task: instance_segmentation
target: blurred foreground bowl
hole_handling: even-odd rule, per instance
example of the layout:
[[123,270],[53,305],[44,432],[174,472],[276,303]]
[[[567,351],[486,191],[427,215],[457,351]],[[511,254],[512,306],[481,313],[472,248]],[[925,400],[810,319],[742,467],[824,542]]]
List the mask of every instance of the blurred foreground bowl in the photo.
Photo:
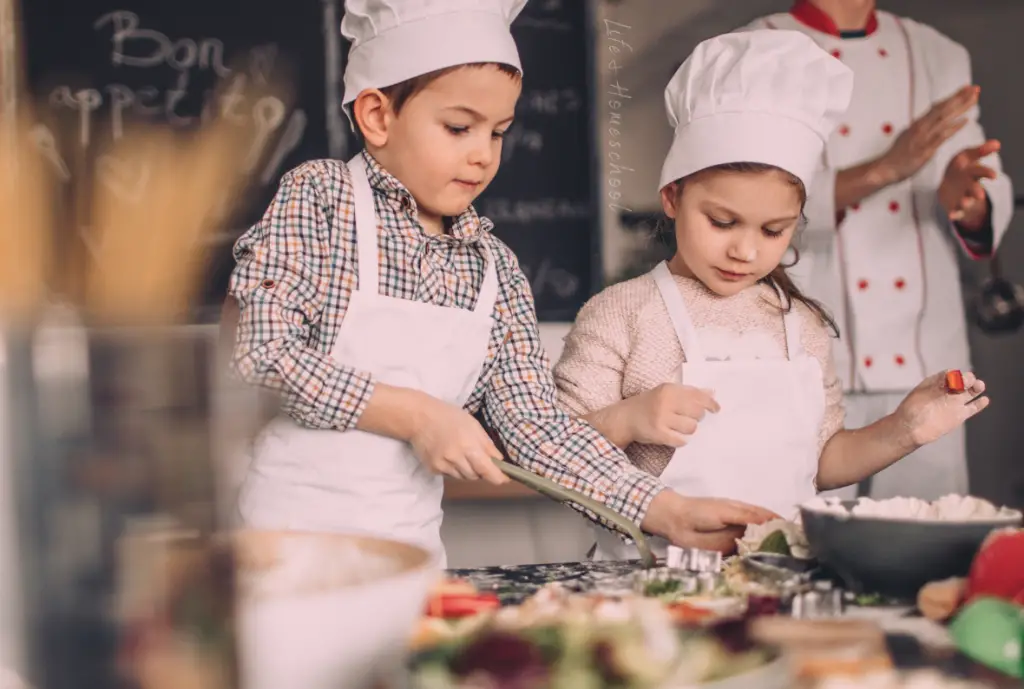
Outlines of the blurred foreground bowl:
[[237,636],[242,685],[245,689],[280,689],[287,686],[308,689],[363,689],[403,665],[412,631],[425,608],[430,588],[441,575],[435,560],[422,548],[394,541],[353,535],[243,530],[234,535],[238,580]]
[[[903,600],[914,600],[922,587],[929,582],[967,575],[974,557],[985,539],[994,529],[1017,526],[1023,522],[1021,512],[988,520],[957,521],[933,521],[844,515],[800,507],[802,524],[813,555],[842,579],[847,588],[857,593],[875,593]],[[842,505],[849,511],[856,505],[856,501],[842,501]]]

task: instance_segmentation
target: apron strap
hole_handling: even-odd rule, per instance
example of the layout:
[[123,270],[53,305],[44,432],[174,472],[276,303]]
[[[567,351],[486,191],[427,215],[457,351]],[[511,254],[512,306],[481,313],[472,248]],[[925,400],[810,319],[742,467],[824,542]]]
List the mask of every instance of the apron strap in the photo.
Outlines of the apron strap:
[[373,192],[368,180],[366,164],[361,152],[348,161],[347,166],[350,172],[353,187],[358,265],[358,277],[357,290],[376,294],[379,290],[379,278],[378,231],[374,206]]
[[802,317],[792,299],[787,298],[777,284],[772,284],[779,298],[781,307],[785,308],[788,302],[789,310],[783,314],[783,322],[785,335],[787,356],[788,360],[793,361],[803,356],[803,348],[801,338]]
[[[357,287],[359,291],[370,292],[375,294],[379,292],[379,279],[378,230],[372,190],[368,180],[366,162],[361,152],[348,161],[347,165],[351,174],[354,200],[359,277]],[[484,254],[485,266],[484,275],[474,312],[489,314],[493,311],[498,292],[498,281],[495,263],[490,252],[485,246],[481,245]]]
[[699,344],[696,332],[681,294],[668,267],[667,262],[663,261],[651,271],[674,327],[686,361],[702,361],[706,358]]
[[481,313],[489,315],[493,311],[498,293],[498,284],[496,266],[491,253],[481,240],[479,245],[485,261],[484,277],[480,289],[476,304],[473,310],[476,313]]

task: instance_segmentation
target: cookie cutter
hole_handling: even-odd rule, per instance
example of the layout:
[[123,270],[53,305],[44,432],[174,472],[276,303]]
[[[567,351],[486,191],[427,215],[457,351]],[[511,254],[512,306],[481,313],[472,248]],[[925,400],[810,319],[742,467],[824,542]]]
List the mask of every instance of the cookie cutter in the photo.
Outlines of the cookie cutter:
[[845,600],[843,590],[834,586],[832,582],[827,580],[818,580],[791,592],[790,611],[791,617],[806,619],[834,617],[841,616],[845,610]]
[[666,568],[698,573],[721,573],[723,566],[723,560],[721,552],[696,548],[685,548],[669,545],[666,552]]

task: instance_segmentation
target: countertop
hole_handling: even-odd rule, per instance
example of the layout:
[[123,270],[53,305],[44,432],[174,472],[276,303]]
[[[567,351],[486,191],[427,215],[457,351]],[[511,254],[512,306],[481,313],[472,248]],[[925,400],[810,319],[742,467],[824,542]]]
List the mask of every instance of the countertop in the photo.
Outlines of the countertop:
[[568,563],[496,566],[483,568],[450,570],[448,575],[469,581],[481,591],[497,593],[503,604],[516,604],[527,598],[545,584],[559,582],[571,590],[584,591],[613,586],[618,583],[626,583],[633,572],[640,567],[639,561],[615,562],[584,561]]
[[[879,624],[891,640],[902,643],[890,644],[890,652],[897,667],[909,668],[925,666],[936,666],[953,675],[983,680],[995,688],[1023,686],[1019,681],[983,667],[956,651],[944,626],[923,618],[913,606],[876,606],[871,607],[849,606],[844,615],[848,617],[873,620]],[[498,566],[481,568],[449,570],[447,575],[469,581],[480,590],[497,593],[504,605],[518,604],[547,583],[559,582],[572,590],[617,589],[628,585],[632,574],[640,567],[639,561],[611,562],[584,561],[564,563]],[[908,636],[917,640],[919,647],[905,643]]]

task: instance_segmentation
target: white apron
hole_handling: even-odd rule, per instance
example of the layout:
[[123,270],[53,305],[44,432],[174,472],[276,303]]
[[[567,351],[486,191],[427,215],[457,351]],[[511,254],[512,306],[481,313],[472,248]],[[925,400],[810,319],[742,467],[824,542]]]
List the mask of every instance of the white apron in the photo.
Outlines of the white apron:
[[[784,518],[795,518],[798,505],[816,495],[813,482],[818,470],[820,429],[826,406],[820,362],[804,352],[800,342],[800,315],[794,306],[784,317],[787,359],[707,361],[680,292],[665,262],[654,268],[653,275],[686,357],[680,380],[687,385],[713,390],[721,410],[706,415],[686,445],[677,449],[659,479],[682,496],[737,499],[775,511]],[[600,560],[635,559],[639,555],[634,545],[625,543],[617,535],[599,528],[594,558]],[[651,542],[657,556],[664,556],[666,541],[657,537]]]
[[[256,444],[255,455],[238,499],[242,524],[256,528],[350,532],[392,538],[421,545],[437,555],[441,567],[448,565],[441,537],[443,478],[424,467],[407,443],[358,430],[341,431],[305,428],[283,415],[270,424]],[[384,296],[379,291],[378,225],[363,157],[359,154],[348,163],[354,190],[359,277],[330,356],[340,364],[369,372],[377,382],[420,390],[453,405],[462,406],[472,393],[486,358],[497,291],[496,266],[489,255],[477,303],[473,311]]]

